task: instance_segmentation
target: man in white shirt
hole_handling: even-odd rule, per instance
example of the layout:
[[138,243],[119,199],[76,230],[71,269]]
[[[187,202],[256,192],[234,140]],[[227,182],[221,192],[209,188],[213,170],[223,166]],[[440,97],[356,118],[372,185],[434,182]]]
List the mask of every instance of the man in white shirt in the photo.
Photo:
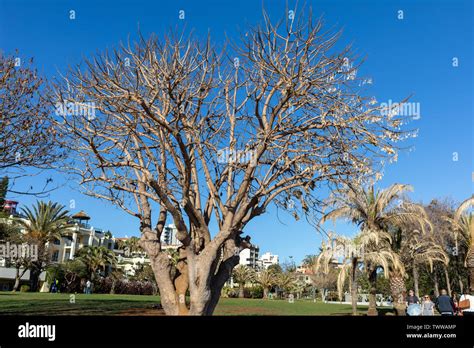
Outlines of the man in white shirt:
[[467,299],[470,303],[470,307],[462,310],[463,316],[474,316],[474,296],[470,294],[468,290],[467,289],[463,292],[465,293],[460,297],[459,303],[460,302]]

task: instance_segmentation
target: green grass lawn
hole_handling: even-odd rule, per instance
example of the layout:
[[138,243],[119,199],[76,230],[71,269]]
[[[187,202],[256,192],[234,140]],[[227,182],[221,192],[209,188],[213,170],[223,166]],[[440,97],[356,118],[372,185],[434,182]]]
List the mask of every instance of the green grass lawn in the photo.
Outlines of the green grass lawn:
[[[14,314],[27,315],[152,315],[159,315],[160,311],[152,309],[153,305],[159,303],[159,298],[154,296],[94,294],[90,295],[80,294],[75,295],[75,303],[70,303],[70,294],[36,293],[22,293],[0,292],[0,315],[10,315]],[[293,303],[281,300],[243,299],[221,298],[214,315],[348,315],[352,312],[350,305],[340,304],[328,304],[303,300],[297,300]],[[367,307],[359,307],[361,314],[365,313]]]

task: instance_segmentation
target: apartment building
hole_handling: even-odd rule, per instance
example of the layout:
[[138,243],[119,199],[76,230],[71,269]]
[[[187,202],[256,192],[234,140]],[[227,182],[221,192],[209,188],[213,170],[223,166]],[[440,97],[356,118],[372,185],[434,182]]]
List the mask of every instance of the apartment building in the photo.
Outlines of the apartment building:
[[249,248],[242,250],[239,255],[240,257],[239,263],[240,265],[244,265],[252,268],[256,270],[258,269],[259,249],[259,247],[254,245]]
[[259,260],[259,264],[262,269],[266,269],[270,266],[275,264],[279,264],[279,259],[278,255],[274,255],[270,252],[266,252],[261,256]]

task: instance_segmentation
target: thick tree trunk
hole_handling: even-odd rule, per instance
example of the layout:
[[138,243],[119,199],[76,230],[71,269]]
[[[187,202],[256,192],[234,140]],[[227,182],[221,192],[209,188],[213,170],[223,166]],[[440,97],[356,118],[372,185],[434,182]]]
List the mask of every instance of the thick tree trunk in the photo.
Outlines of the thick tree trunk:
[[[220,264],[219,268],[217,273],[213,276],[211,284],[210,289],[211,296],[206,307],[206,312],[202,315],[212,315],[219,301],[221,294],[222,289],[226,281],[231,277],[232,271],[239,262],[239,256],[237,255],[229,258],[225,261]],[[267,288],[267,297],[269,291]]]
[[378,312],[376,306],[376,284],[377,276],[376,269],[373,269],[369,274],[369,282],[370,286],[369,299],[369,306],[367,314],[369,316],[377,316]]
[[[176,265],[176,274],[173,280],[171,276],[173,267],[170,256],[161,250],[161,245],[158,241],[157,235],[147,228],[142,228],[142,237],[141,244],[148,253],[159,291],[162,307],[167,315],[194,315],[199,316],[212,315],[217,305],[221,295],[221,291],[226,281],[230,278],[233,269],[239,262],[239,254],[234,252],[239,249],[233,239],[224,239],[226,234],[222,234],[221,239],[217,237],[203,249],[192,240],[190,243],[185,241],[180,249],[179,260]],[[186,294],[189,289],[189,307],[186,302]]]
[[214,296],[220,297],[221,287],[218,292],[213,293],[211,289],[211,280],[212,282],[211,271],[212,266],[215,256],[211,253],[203,253],[199,255],[194,255],[192,252],[188,253],[189,280],[190,304],[189,314],[198,316],[211,315],[214,309],[214,307],[210,313],[208,308]]
[[442,267],[444,268],[444,273],[446,281],[446,288],[447,286],[448,295],[451,296],[451,288],[450,279],[447,267],[446,266]]
[[35,292],[38,291],[39,285],[39,279],[41,272],[42,271],[35,267],[30,270],[30,290],[31,292]]
[[391,293],[393,301],[393,307],[395,312],[397,316],[402,316],[406,315],[406,306],[405,302],[406,292],[406,288],[403,276],[397,271],[391,271],[389,281],[390,285]]
[[170,278],[170,269],[169,260],[164,254],[160,254],[153,257],[151,257],[151,266],[153,270],[159,291],[160,295],[160,299],[163,309],[167,315],[178,315],[179,313],[178,297],[176,294],[175,289],[172,282]]
[[419,290],[419,277],[418,266],[415,262],[413,265],[413,272],[414,290],[415,294],[418,298],[420,297]]
[[178,315],[187,315],[189,312],[186,302],[186,293],[189,286],[188,277],[189,277],[188,272],[188,268],[186,263],[183,259],[186,257],[184,249],[181,253],[180,261],[178,262],[176,267],[178,273],[174,281],[174,284],[178,298]]
[[264,287],[263,290],[263,297],[264,299],[268,299],[269,289],[266,287]]

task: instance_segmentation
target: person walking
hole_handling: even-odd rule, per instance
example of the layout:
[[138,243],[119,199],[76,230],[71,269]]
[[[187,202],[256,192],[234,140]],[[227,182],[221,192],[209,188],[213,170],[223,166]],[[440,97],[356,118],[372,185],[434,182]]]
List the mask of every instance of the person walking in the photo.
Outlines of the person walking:
[[418,297],[415,295],[413,290],[409,290],[409,294],[406,298],[406,314],[409,316],[417,316],[421,314],[421,308]]
[[413,304],[419,304],[419,300],[417,296],[415,295],[413,290],[411,289],[410,288],[409,293],[406,299],[406,305],[409,306]]
[[434,316],[434,309],[435,305],[434,304],[431,300],[429,295],[425,295],[423,298],[421,305],[421,315],[424,316]]
[[459,303],[458,296],[456,292],[453,292],[451,297],[453,302],[454,308],[454,315],[461,315],[461,312],[459,308]]
[[436,305],[437,309],[442,316],[453,316],[454,314],[454,304],[452,298],[448,296],[447,291],[443,288],[440,293],[442,294],[437,298],[436,303]]
[[466,288],[463,295],[460,297],[459,304],[459,309],[463,316],[474,316],[474,296],[472,295],[474,292],[471,288],[471,292]]

